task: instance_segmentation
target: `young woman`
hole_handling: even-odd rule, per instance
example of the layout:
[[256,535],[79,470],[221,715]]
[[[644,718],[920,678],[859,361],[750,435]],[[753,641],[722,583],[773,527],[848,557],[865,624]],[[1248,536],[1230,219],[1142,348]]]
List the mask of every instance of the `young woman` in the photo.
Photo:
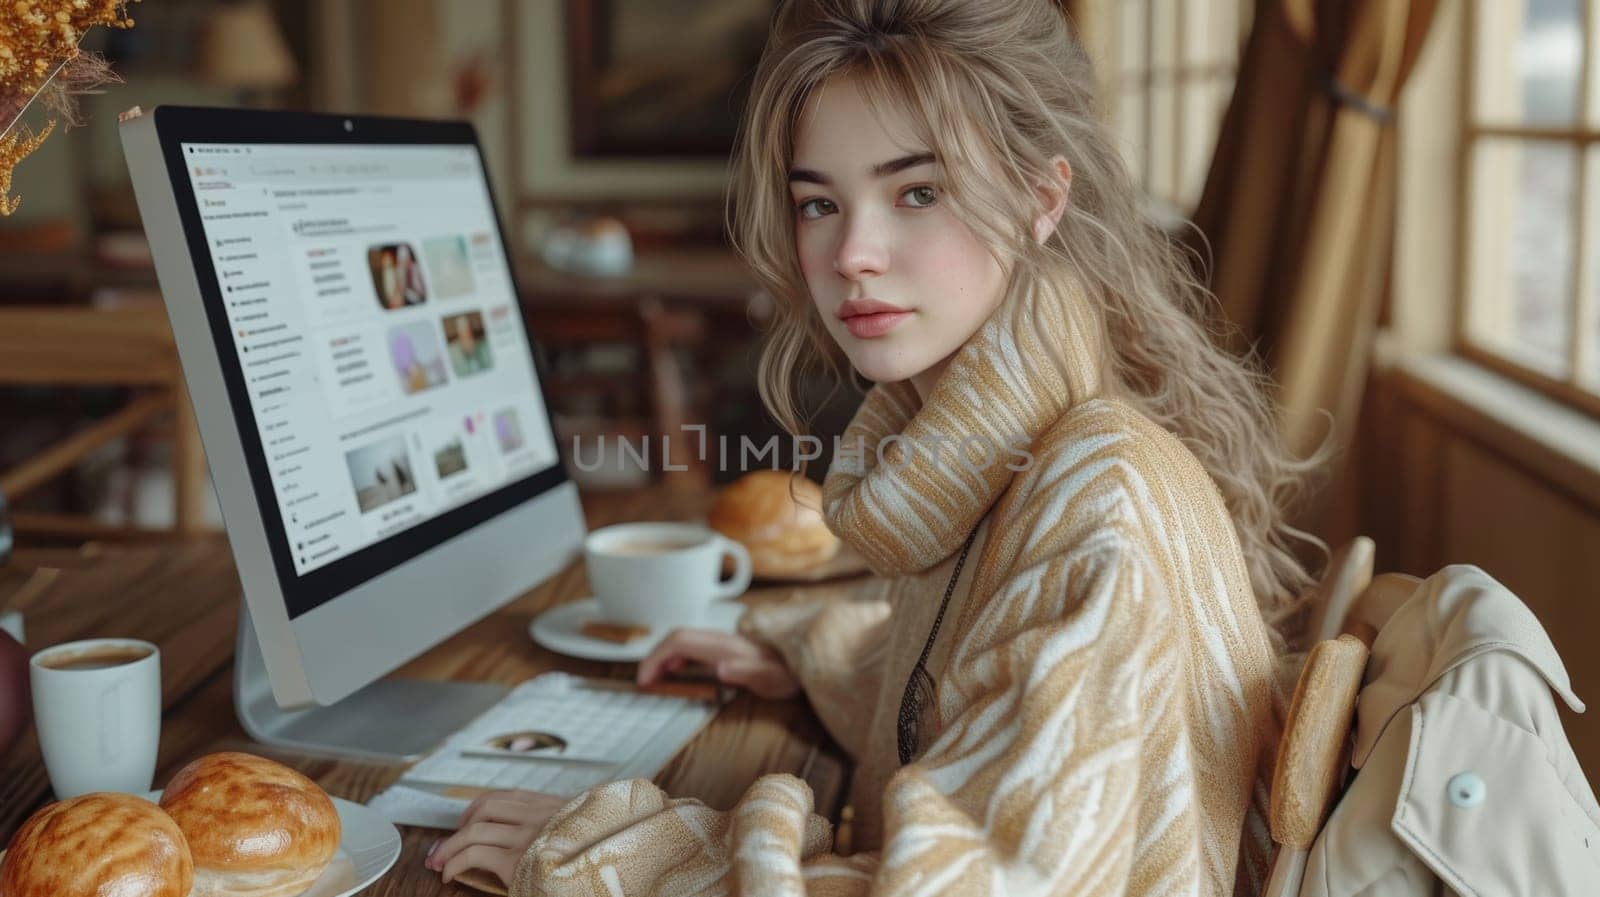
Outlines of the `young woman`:
[[740,250],[779,301],[780,313],[762,361],[761,388],[770,410],[793,431],[799,427],[790,386],[808,368],[848,366],[875,383],[846,432],[822,490],[829,525],[880,573],[868,592],[751,610],[735,635],[690,630],[673,633],[638,671],[646,683],[690,659],[713,662],[722,678],[774,698],[803,692],[855,763],[853,853],[842,857],[805,784],[790,776],[765,776],[727,814],[665,794],[645,780],[610,783],[571,800],[514,791],[481,798],[427,861],[449,880],[467,869],[491,870],[523,894],[858,893],[1129,895],[1258,893],[1270,854],[1263,812],[1283,695],[1275,675],[1274,620],[1309,580],[1291,555],[1283,504],[1298,492],[1305,467],[1280,449],[1258,377],[1207,338],[1208,298],[1174,248],[1148,221],[1096,108],[1094,73],[1051,0],[793,0],[782,5],[756,76],[734,162],[733,229]]

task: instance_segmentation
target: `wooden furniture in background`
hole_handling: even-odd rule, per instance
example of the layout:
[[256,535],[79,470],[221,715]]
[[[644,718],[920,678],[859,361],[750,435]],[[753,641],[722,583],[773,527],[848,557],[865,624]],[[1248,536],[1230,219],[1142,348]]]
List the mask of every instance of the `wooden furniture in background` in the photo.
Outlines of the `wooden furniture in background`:
[[[641,253],[629,274],[616,277],[586,276],[555,270],[530,257],[520,260],[516,271],[522,310],[537,343],[553,358],[562,353],[606,344],[632,347],[640,356],[637,366],[621,372],[551,370],[546,385],[558,414],[582,400],[601,399],[611,419],[598,422],[612,433],[651,435],[650,462],[662,482],[702,486],[709,482],[709,467],[699,453],[699,435],[682,427],[708,423],[714,386],[710,378],[725,351],[735,351],[757,339],[757,329],[770,315],[770,306],[746,266],[730,251],[717,248]],[[670,435],[670,465],[688,467],[687,471],[672,471],[662,462],[659,439]],[[714,444],[716,435],[708,426],[707,444]]]
[[1389,615],[1412,594],[1419,579],[1401,574],[1373,575],[1374,542],[1360,536],[1335,552],[1311,595],[1311,637],[1315,640],[1299,675],[1276,758],[1269,809],[1270,836],[1278,848],[1263,897],[1293,897],[1300,891],[1310,850],[1344,786],[1349,767],[1350,737],[1356,704],[1372,642]]
[[[240,590],[227,544],[222,538],[201,538],[174,545],[101,547],[82,552],[21,553],[16,564],[0,569],[0,610],[11,609],[10,597],[28,584],[21,602],[31,650],[85,636],[127,636],[153,641],[162,649],[163,725],[155,784],[161,786],[190,759],[219,750],[243,750],[272,757],[299,769],[337,797],[364,802],[399,777],[402,767],[313,758],[268,749],[247,739],[236,721],[232,705],[231,665]],[[756,777],[785,771],[806,780],[815,794],[817,811],[832,818],[840,807],[847,766],[804,700],[762,701],[740,692],[655,779],[671,795],[697,798],[718,809],[730,809]],[[555,655],[535,645],[527,636],[530,619],[545,608],[587,595],[583,565],[577,561],[549,581],[401,668],[397,675],[439,679],[490,680],[513,684],[554,668],[580,675],[632,679],[633,665],[581,661]],[[30,731],[0,761],[0,845],[7,843],[22,822],[49,799],[49,783],[34,736]],[[584,508],[590,527],[642,519],[693,520],[705,514],[713,494],[655,490],[585,495]],[[463,895],[475,893],[459,885],[444,886],[422,863],[437,830],[402,826],[403,852],[395,867],[364,895]],[[796,594],[791,586],[749,592],[744,602],[783,600]]]
[[72,468],[102,446],[141,429],[168,415],[172,420],[175,497],[174,526],[167,532],[108,526],[83,515],[13,510],[13,522],[18,533],[81,539],[110,539],[192,535],[204,527],[203,517],[206,465],[166,313],[159,303],[113,308],[61,307],[0,307],[0,387],[30,385],[77,387],[126,387],[134,391],[127,405],[0,474],[0,491],[15,508],[19,499]]
[[1279,847],[1263,897],[1293,897],[1300,892],[1309,853],[1341,790],[1349,763],[1349,734],[1368,655],[1368,645],[1354,636],[1346,635],[1317,643],[1312,649],[1297,684],[1277,756],[1271,793],[1269,825],[1272,839]]
[[0,236],[6,242],[6,249],[0,252],[0,305],[85,306],[96,291],[109,288],[123,290],[153,290],[158,287],[154,268],[147,265],[112,264],[89,250],[72,245],[44,248],[34,251],[17,251],[16,246],[25,242],[11,231]]
[[522,308],[533,324],[566,311],[628,312],[644,299],[654,297],[667,308],[692,312],[716,326],[717,331],[748,334],[771,317],[770,301],[744,262],[731,250],[720,248],[686,248],[637,252],[630,272],[620,276],[589,276],[555,270],[533,256],[520,256],[514,262]]
[[1359,536],[1331,554],[1326,570],[1314,587],[1306,638],[1311,645],[1339,636],[1341,626],[1356,599],[1367,589],[1373,578],[1376,545],[1371,538]]

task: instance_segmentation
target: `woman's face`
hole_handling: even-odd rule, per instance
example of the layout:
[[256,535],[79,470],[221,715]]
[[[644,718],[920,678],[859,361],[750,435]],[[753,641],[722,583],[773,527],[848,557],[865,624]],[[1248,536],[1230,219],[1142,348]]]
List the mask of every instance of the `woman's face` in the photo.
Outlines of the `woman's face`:
[[885,109],[875,114],[851,78],[835,77],[812,96],[798,122],[790,184],[798,259],[811,296],[825,326],[859,373],[876,383],[911,379],[924,397],[950,358],[997,308],[1004,294],[1005,272],[983,242],[944,204],[940,168],[929,149],[916,141],[908,119],[899,110]]

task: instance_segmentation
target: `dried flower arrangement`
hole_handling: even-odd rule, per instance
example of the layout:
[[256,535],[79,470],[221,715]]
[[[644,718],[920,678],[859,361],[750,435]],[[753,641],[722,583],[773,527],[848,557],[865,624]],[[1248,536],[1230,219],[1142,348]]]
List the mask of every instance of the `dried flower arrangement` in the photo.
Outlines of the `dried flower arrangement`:
[[58,122],[53,118],[37,133],[20,122],[23,113],[38,100],[52,113],[66,121],[68,127],[80,124],[75,98],[109,82],[120,81],[102,57],[78,49],[83,35],[96,24],[121,29],[132,27],[134,21],[126,14],[127,0],[0,0],[0,132],[0,215],[11,215],[21,200],[10,195],[13,169],[51,134]]

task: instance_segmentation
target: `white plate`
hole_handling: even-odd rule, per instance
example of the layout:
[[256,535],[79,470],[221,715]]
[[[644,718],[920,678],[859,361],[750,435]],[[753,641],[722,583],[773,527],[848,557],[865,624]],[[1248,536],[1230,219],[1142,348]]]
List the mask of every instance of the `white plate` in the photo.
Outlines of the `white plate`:
[[[350,897],[377,881],[394,865],[401,851],[402,844],[399,832],[384,816],[368,807],[331,796],[341,824],[341,842],[329,865],[310,888],[294,897]],[[163,792],[159,790],[140,795],[145,799],[158,804]],[[6,852],[0,849],[0,859]]]
[[[398,829],[378,812],[363,805],[331,797],[341,824],[341,842],[332,861],[309,889],[300,893],[297,897],[350,897],[378,880],[394,865],[400,855],[402,843]],[[152,791],[143,796],[150,801],[159,802],[162,791]]]
[[[531,622],[529,632],[535,642],[552,651],[583,659],[611,662],[636,662],[643,659],[670,632],[672,627],[657,628],[648,635],[624,644],[617,643],[584,635],[580,629],[584,623],[601,618],[597,599],[590,597],[548,609]],[[710,605],[698,627],[734,632],[746,607],[737,601],[721,601]]]

